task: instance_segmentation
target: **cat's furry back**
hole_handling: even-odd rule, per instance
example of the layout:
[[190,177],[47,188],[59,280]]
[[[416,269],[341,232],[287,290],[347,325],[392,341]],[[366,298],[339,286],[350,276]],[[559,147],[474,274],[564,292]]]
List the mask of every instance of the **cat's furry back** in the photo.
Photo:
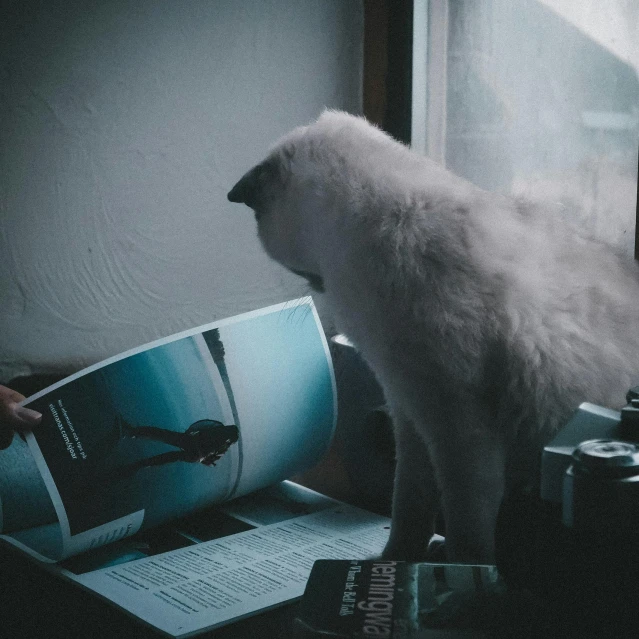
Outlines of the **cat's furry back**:
[[272,257],[322,288],[338,328],[350,337],[377,375],[393,412],[397,445],[397,465],[391,538],[385,554],[398,558],[422,558],[438,506],[444,511],[448,552],[451,558],[492,561],[494,520],[506,483],[513,478],[532,477],[540,448],[583,400],[619,408],[627,388],[639,381],[639,277],[635,265],[618,257],[609,247],[580,235],[554,211],[482,191],[398,143],[360,118],[329,110],[313,125],[296,129],[278,143],[268,158],[245,176],[229,195],[231,200],[247,202],[256,212],[261,242]]

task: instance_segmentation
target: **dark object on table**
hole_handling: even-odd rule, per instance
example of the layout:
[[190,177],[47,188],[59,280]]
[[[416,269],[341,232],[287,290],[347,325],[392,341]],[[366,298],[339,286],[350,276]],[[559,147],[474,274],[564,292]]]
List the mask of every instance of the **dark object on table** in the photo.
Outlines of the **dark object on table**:
[[519,638],[547,636],[553,626],[543,607],[543,602],[525,591],[508,590],[494,566],[481,566],[399,562],[379,560],[360,561],[320,560],[315,562],[294,623],[297,639],[313,639],[321,637],[349,638],[384,637],[395,639],[415,637],[463,637],[467,639],[484,637]]
[[510,586],[528,588],[551,603],[568,622],[575,636],[597,636],[605,631],[623,637],[637,636],[639,625],[639,590],[635,584],[639,563],[639,421],[635,421],[636,401],[633,388],[628,396],[629,404],[622,414],[590,404],[582,404],[571,420],[543,450],[539,494],[522,490],[509,495],[503,501],[496,529],[496,559],[499,572]]
[[344,335],[335,335],[329,343],[334,364],[338,401],[338,421],[336,431],[336,438],[342,452],[343,462],[350,481],[357,493],[355,500],[358,506],[385,515],[390,516],[395,462],[395,450],[391,419],[386,409],[382,390],[374,375],[354,347]]

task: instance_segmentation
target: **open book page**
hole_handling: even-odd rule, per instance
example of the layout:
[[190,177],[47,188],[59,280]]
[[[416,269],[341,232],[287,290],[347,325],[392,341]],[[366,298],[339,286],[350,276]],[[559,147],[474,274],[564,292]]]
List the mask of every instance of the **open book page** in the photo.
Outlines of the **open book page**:
[[51,498],[58,520],[8,535],[8,540],[49,559],[59,560],[184,515],[277,482],[314,465],[328,449],[335,426],[336,414],[335,382],[328,347],[311,299],[278,305],[204,326],[133,350],[89,368],[28,399],[26,403],[43,414],[42,424],[27,436],[27,442]]
[[126,611],[171,636],[184,637],[231,622],[299,598],[303,592],[314,561],[320,558],[364,558],[378,555],[386,543],[390,526],[389,519],[348,506],[290,482],[286,482],[233,501],[215,510],[203,511],[103,548],[69,559],[55,567],[72,580],[97,593]]

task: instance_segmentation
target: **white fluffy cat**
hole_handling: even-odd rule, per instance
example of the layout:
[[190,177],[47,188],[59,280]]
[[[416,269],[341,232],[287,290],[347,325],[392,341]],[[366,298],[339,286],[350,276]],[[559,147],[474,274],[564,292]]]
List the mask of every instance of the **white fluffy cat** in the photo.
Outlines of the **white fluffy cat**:
[[380,380],[393,417],[397,456],[391,535],[384,555],[398,559],[423,559],[439,507],[445,517],[447,555],[452,560],[490,562],[494,560],[494,527],[499,504],[509,482],[534,479],[540,448],[584,400],[612,407],[622,406],[626,389],[639,381],[639,274],[635,264],[614,254],[607,246],[581,236],[554,212],[480,190],[397,142],[361,118],[328,110],[313,124],[295,129],[277,144],[267,158],[246,174],[229,193],[229,199],[254,208],[260,240],[268,254],[287,268],[307,278],[314,289],[323,293],[337,325],[354,343]]

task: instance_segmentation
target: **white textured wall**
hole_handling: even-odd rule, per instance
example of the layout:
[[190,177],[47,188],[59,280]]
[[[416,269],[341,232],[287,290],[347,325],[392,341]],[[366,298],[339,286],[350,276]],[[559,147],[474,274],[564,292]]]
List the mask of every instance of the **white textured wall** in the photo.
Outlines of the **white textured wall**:
[[252,213],[226,201],[226,192],[281,133],[316,117],[325,105],[357,112],[361,109],[362,8],[359,0],[22,0],[9,3],[0,32],[0,381],[31,371],[67,370],[88,364],[150,340],[215,319],[305,294],[306,286],[265,257],[258,243]]

